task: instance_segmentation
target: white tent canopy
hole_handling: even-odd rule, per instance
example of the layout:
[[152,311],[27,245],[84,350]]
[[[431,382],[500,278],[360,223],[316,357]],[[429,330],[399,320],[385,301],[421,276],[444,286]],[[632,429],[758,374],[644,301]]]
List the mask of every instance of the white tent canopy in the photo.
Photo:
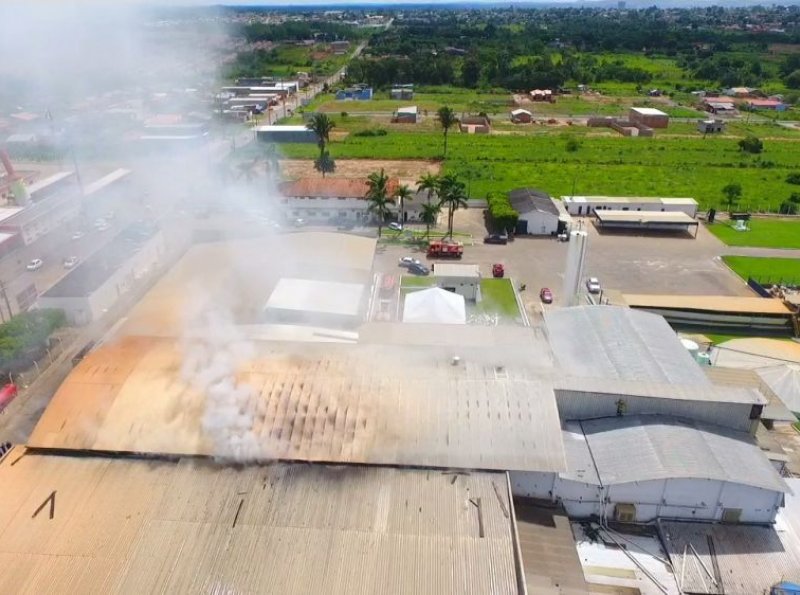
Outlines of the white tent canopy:
[[757,369],[756,372],[770,388],[781,400],[789,410],[796,413],[800,411],[800,365],[796,364],[779,364],[781,365],[770,366]]
[[405,298],[403,317],[403,322],[410,323],[466,324],[466,315],[465,300],[463,296],[435,287],[408,294]]

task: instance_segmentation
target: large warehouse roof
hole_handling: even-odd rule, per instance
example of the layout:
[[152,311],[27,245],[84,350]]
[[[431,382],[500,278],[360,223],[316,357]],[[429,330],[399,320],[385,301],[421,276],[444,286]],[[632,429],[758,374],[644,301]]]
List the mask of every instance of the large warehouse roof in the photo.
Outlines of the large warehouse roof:
[[[787,491],[788,487],[769,461],[748,434],[697,422],[656,415],[644,416],[617,416],[580,422],[586,439],[586,446],[595,465],[602,486],[671,478],[693,478],[719,480],[778,491]],[[568,468],[585,464],[585,457],[576,457],[568,461]]]
[[553,351],[559,363],[569,375],[596,378],[605,378],[666,383],[707,385],[711,384],[688,352],[682,345],[671,328],[662,317],[621,307],[609,306],[583,306],[548,311],[546,323]]
[[265,305],[265,309],[276,309],[312,312],[348,316],[357,316],[360,311],[365,287],[361,284],[289,278],[282,278],[278,282]]
[[[28,446],[183,455],[240,456],[261,460],[272,459],[504,470],[558,471],[565,468],[558,413],[552,388],[529,368],[535,357],[520,347],[508,355],[493,348],[441,348],[368,345],[251,342],[252,357],[243,358],[221,379],[218,367],[236,355],[224,353],[207,361],[202,358],[214,345],[160,338],[128,337],[90,353],[62,385],[31,436]],[[215,384],[208,397],[194,385],[211,373]],[[457,354],[462,358],[455,366],[451,357]]]
[[305,593],[364,594],[518,593],[521,580],[517,569],[507,476],[503,473],[450,473],[382,468],[283,465],[235,467],[185,460],[179,462],[39,455],[15,448],[0,464],[3,505],[0,509],[0,593],[264,593],[286,595]]

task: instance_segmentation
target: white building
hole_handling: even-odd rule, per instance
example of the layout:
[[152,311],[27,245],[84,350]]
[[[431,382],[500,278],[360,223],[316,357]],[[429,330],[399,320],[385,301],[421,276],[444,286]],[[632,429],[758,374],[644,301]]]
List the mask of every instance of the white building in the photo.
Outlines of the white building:
[[676,212],[683,212],[692,217],[697,216],[698,204],[696,200],[692,198],[633,197],[589,196],[562,196],[562,201],[570,215],[586,216],[592,215],[598,210],[643,211]]
[[334,328],[353,328],[361,322],[365,305],[366,288],[363,284],[291,278],[281,278],[273,290],[264,308],[264,317],[267,322],[280,324],[305,325]]
[[528,234],[535,235],[554,235],[568,230],[571,222],[571,217],[562,202],[554,199],[549,195],[541,191],[529,188],[523,188],[509,192],[508,197],[513,208],[519,213],[519,218],[516,233],[520,235]]
[[473,264],[465,264],[435,263],[433,271],[436,279],[437,286],[441,288],[458,294],[469,300],[475,301],[479,300],[480,292],[480,282],[481,278],[479,265]]
[[[367,200],[368,186],[365,179],[329,178],[316,177],[281,183],[279,187],[286,216],[292,219],[298,218],[318,223],[355,222],[366,222],[373,220],[373,215],[368,210],[369,204]],[[424,199],[419,195],[404,203],[405,221],[418,221]],[[399,186],[399,180],[391,178],[386,186],[390,198]],[[395,201],[390,207],[391,212],[399,216],[399,206]]]

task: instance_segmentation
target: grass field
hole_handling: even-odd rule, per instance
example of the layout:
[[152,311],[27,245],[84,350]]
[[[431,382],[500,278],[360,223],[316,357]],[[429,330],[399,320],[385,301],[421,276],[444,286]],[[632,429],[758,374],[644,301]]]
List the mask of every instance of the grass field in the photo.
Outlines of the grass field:
[[481,294],[483,299],[476,307],[476,312],[487,314],[496,314],[508,318],[514,319],[519,317],[519,311],[512,284],[509,279],[483,279],[481,282]]
[[[743,186],[743,195],[739,205],[741,209],[777,211],[778,205],[796,189],[784,181],[788,174],[799,169],[797,155],[800,145],[794,140],[766,140],[764,152],[759,157],[741,153],[734,138],[685,137],[626,138],[619,136],[583,136],[579,150],[569,152],[565,141],[573,134],[569,128],[562,132],[547,134],[468,135],[451,131],[447,158],[443,169],[460,174],[468,184],[471,197],[480,198],[493,191],[504,192],[523,186],[538,187],[554,195],[591,194],[695,197],[703,207],[718,206],[723,202],[722,187],[735,181]],[[441,132],[411,130],[401,132],[392,130],[384,137],[357,137],[352,134],[343,140],[330,143],[333,159],[441,159],[443,144]],[[316,156],[316,145],[281,145],[285,157],[310,159]]]
[[782,258],[768,258],[733,256],[723,256],[724,262],[738,275],[746,281],[750,276],[762,283],[800,283],[800,259]]
[[707,226],[709,230],[727,245],[732,246],[741,246],[794,249],[800,249],[800,219],[761,219],[755,218],[750,220],[750,230],[745,232],[737,231],[731,226],[726,223],[717,223]]

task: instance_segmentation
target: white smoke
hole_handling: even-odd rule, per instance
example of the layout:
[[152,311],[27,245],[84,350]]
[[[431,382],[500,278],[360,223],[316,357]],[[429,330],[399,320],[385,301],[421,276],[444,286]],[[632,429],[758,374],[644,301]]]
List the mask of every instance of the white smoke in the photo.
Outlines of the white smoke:
[[265,458],[268,454],[253,431],[255,419],[253,412],[257,392],[249,385],[240,381],[237,376],[241,368],[255,357],[255,346],[240,331],[229,312],[220,305],[200,312],[187,326],[187,333],[183,340],[183,363],[180,374],[191,388],[203,395],[205,402],[205,410],[202,420],[202,431],[210,441],[214,456],[239,460],[253,460]]

